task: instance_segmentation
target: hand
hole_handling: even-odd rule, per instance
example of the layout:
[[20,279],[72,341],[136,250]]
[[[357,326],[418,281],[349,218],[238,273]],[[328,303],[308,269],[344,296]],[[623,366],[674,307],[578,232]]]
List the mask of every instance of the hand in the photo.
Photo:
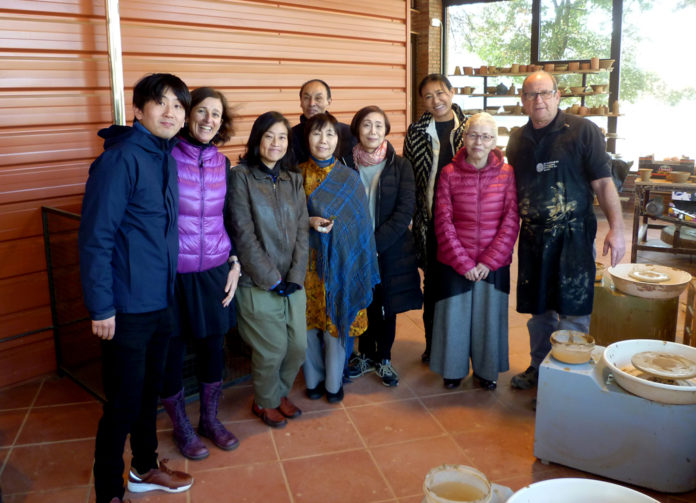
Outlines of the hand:
[[490,271],[490,270],[487,266],[482,263],[478,263],[476,267],[477,272],[479,280],[483,280],[486,279]]
[[228,274],[224,291],[227,294],[222,301],[223,307],[228,307],[234,297],[237,287],[239,278],[241,274],[241,268],[240,264],[236,261],[231,268]]
[[476,267],[475,267],[467,271],[464,275],[466,279],[473,282],[478,281],[478,271]]
[[281,280],[275,287],[270,290],[280,296],[286,296],[285,293],[286,288],[287,290],[287,284],[283,281]]
[[104,340],[110,340],[114,337],[115,333],[115,315],[110,317],[103,320],[92,320],[91,324],[92,328],[92,333],[100,338]]
[[285,296],[288,296],[300,289],[302,288],[301,286],[295,283],[291,282],[286,282]]
[[611,263],[612,267],[616,266],[620,262],[624,255],[626,250],[625,240],[623,232],[616,232],[612,229],[610,229],[605,238],[603,248],[603,256],[606,256],[611,248]]
[[311,227],[316,231],[322,233],[329,233],[333,226],[333,220],[328,219],[321,217],[314,216],[309,218],[310,227]]

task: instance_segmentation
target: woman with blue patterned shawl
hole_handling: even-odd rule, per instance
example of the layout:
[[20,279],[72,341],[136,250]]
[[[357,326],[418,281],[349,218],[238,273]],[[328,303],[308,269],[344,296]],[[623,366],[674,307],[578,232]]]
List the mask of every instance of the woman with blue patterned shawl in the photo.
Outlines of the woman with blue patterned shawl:
[[352,338],[361,335],[367,328],[366,307],[371,303],[373,286],[380,282],[375,244],[365,191],[357,172],[337,162],[334,154],[338,149],[337,121],[331,114],[323,113],[312,116],[305,125],[305,138],[310,154],[309,160],[301,165],[310,218],[309,262],[305,285],[307,300],[307,352],[303,369],[307,388],[306,393],[310,399],[320,399],[325,391],[328,402],[335,403],[343,399],[343,371],[346,359],[346,346],[352,347]]

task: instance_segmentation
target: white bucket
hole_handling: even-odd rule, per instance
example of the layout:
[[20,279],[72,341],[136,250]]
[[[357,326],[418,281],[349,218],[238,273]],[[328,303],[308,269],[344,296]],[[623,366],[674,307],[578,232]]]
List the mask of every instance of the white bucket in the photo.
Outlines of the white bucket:
[[430,470],[425,479],[423,489],[427,503],[489,503],[492,497],[491,484],[483,473],[472,467],[461,465],[442,465]]
[[614,503],[659,503],[655,499],[633,490],[616,484],[591,479],[571,478],[552,479],[532,484],[520,490],[508,499],[507,503],[586,503],[591,502]]

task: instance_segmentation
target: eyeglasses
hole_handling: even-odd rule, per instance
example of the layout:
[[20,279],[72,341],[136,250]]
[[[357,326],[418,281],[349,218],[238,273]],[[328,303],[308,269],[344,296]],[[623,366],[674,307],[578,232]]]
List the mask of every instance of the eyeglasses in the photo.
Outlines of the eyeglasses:
[[466,135],[468,139],[474,142],[478,141],[480,139],[483,143],[487,143],[493,140],[495,137],[487,134],[467,133]]
[[522,94],[523,98],[528,101],[536,101],[537,97],[541,97],[543,101],[547,101],[551,99],[551,97],[555,95],[556,90],[545,90],[538,92],[531,93],[523,92]]

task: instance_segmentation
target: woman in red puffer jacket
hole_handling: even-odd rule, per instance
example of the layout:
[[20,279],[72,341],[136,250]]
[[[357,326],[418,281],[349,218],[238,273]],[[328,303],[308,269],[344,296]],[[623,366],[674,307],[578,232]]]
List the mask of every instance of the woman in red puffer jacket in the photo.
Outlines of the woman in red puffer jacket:
[[476,383],[486,389],[495,389],[498,373],[508,371],[508,298],[510,286],[509,266],[519,229],[519,221],[514,173],[512,167],[504,162],[502,152],[496,147],[497,126],[493,117],[481,112],[468,120],[465,132],[465,145],[442,171],[438,184],[434,215],[438,247],[439,277],[434,313],[433,338],[430,368],[443,376],[445,387],[454,388],[468,375],[470,358]]

